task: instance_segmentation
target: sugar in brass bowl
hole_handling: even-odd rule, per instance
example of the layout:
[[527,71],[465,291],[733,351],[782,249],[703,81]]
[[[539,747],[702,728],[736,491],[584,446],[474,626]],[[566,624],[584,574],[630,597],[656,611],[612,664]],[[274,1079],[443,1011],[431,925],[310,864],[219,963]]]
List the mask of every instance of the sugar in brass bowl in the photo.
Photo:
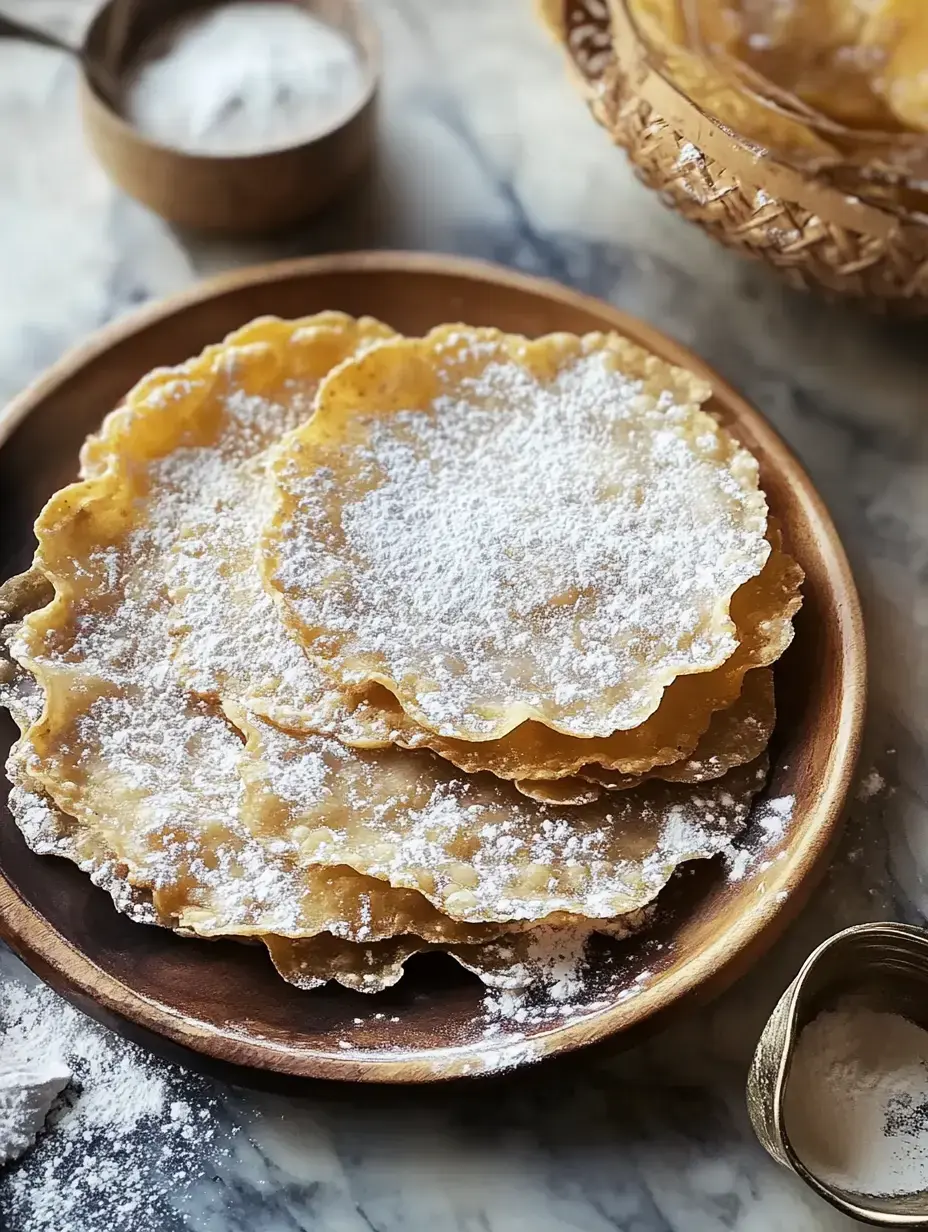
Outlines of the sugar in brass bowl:
[[812,1172],[793,1150],[784,1121],[784,1100],[795,1050],[801,1031],[819,1013],[846,996],[875,1010],[899,1014],[928,1029],[928,931],[889,921],[855,926],[831,936],[809,956],[798,975],[780,999],[760,1038],[748,1078],[747,1099],[753,1127],[762,1145],[776,1161],[792,1170],[829,1203],[847,1215],[885,1229],[928,1229],[928,1192],[895,1196],[866,1195],[834,1186]]

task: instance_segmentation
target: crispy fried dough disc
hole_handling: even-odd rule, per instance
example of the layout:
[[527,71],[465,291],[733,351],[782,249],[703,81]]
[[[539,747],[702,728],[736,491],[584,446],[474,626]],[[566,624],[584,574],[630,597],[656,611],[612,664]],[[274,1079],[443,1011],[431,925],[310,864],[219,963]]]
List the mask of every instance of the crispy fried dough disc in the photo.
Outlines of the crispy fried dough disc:
[[666,690],[657,711],[639,727],[603,738],[583,739],[562,735],[539,723],[527,721],[499,740],[478,742],[455,740],[429,733],[409,717],[392,694],[380,686],[333,707],[330,692],[310,700],[305,691],[303,708],[282,703],[283,693],[251,701],[251,708],[287,731],[331,734],[359,748],[380,748],[394,743],[406,748],[429,748],[470,774],[487,770],[501,778],[550,780],[580,774],[591,763],[621,775],[640,775],[690,756],[710,724],[714,712],[731,707],[739,697],[747,671],[774,663],[789,645],[793,635],[792,619],[801,604],[802,569],[781,548],[781,533],[772,519],[768,533],[772,552],[759,576],[744,584],[732,598],[731,611],[738,632],[739,646],[722,667],[699,675],[678,677]]
[[[10,808],[31,850],[70,859],[111,895],[117,908],[137,922],[171,928],[184,936],[234,936],[263,943],[282,977],[302,988],[314,988],[330,980],[370,994],[390,986],[401,977],[406,958],[424,949],[444,949],[488,984],[517,987],[543,974],[535,960],[536,950],[577,933],[577,925],[546,924],[535,941],[507,931],[496,945],[498,926],[462,926],[440,915],[416,891],[392,889],[383,882],[360,876],[347,869],[310,870],[310,880],[293,887],[293,898],[320,897],[340,918],[326,920],[331,929],[307,938],[276,935],[259,931],[263,923],[281,923],[280,913],[261,908],[281,873],[282,842],[272,842],[273,857],[253,860],[254,846],[213,829],[208,850],[187,835],[173,834],[184,846],[182,876],[173,876],[163,888],[147,874],[135,875],[126,860],[118,856],[106,829],[68,816],[48,798],[27,771],[32,745],[21,739],[10,758]],[[0,700],[11,709],[24,729],[40,717],[44,704],[36,681],[13,661],[5,662]],[[51,588],[36,570],[0,588],[0,611],[5,620],[17,620],[48,603]],[[647,910],[613,921],[590,921],[582,929],[624,936],[645,924]],[[238,878],[211,878],[211,868],[239,863],[249,871],[246,896],[234,888]],[[247,924],[228,931],[220,925],[228,920],[229,894],[242,904],[249,893]],[[225,917],[217,916],[215,898],[221,886]],[[137,747],[134,733],[122,750],[131,756]],[[213,767],[208,758],[202,768],[208,774]],[[143,763],[138,768],[142,776],[150,767]],[[203,877],[213,884],[204,892]],[[419,928],[421,937],[405,930]]]
[[[38,562],[56,590],[52,602],[25,617],[14,646],[17,658],[38,683],[41,713],[17,710],[26,727],[16,755],[31,784],[70,817],[92,859],[94,843],[127,870],[128,883],[150,891],[158,913],[201,935],[332,932],[362,939],[418,930],[429,939],[478,940],[488,933],[451,925],[420,897],[397,896],[380,882],[367,882],[348,871],[305,868],[275,835],[254,833],[241,810],[241,736],[216,706],[182,691],[170,653],[172,608],[163,591],[163,565],[186,524],[181,509],[199,490],[190,483],[189,457],[203,453],[225,416],[260,443],[268,405],[253,392],[281,375],[274,349],[252,336],[273,323],[259,323],[241,345],[212,349],[197,361],[145,380],[84,452],[90,477],[54,496],[37,522]],[[176,450],[176,426],[167,410],[179,404],[187,414],[187,449]],[[326,317],[322,343],[330,345],[332,333],[355,331],[355,323]],[[303,323],[290,334],[313,329],[313,323]],[[212,414],[195,413],[205,399]]]
[[733,592],[760,572],[770,552],[755,459],[698,406],[711,393],[706,383],[615,335],[553,335],[533,341],[491,330],[445,325],[421,340],[389,341],[340,366],[320,386],[315,415],[288,439],[275,466],[278,502],[265,534],[263,568],[287,619],[311,654],[343,685],[384,684],[418,724],[455,740],[498,740],[529,719],[567,735],[590,738],[637,727],[655,711],[673,679],[713,670],[728,660],[738,643],[729,610]]
[[363,944],[324,934],[303,940],[275,937],[262,938],[279,973],[286,981],[309,990],[333,979],[357,991],[375,992],[396,984],[402,976],[405,962],[416,953],[438,951],[449,955],[488,986],[503,989],[535,989],[541,992],[552,991],[557,1002],[557,985],[565,969],[577,971],[590,935],[601,932],[614,938],[625,938],[644,928],[654,913],[649,906],[613,922],[603,922],[542,925],[477,944],[459,944],[439,947],[409,935]]
[[[709,727],[691,756],[671,764],[656,767],[645,776],[622,776],[598,766],[584,767],[579,778],[615,791],[629,789],[650,778],[671,782],[697,784],[720,778],[734,767],[755,760],[766,748],[774,728],[776,716],[773,673],[768,667],[751,671],[745,677],[741,695],[731,707],[714,713]],[[565,782],[576,783],[578,779],[573,778]]]
[[766,776],[765,757],[699,789],[655,782],[579,807],[540,805],[491,775],[465,776],[428,751],[355,750],[327,737],[288,735],[255,715],[242,716],[237,725],[248,733],[247,756],[241,763],[249,814],[262,819],[269,832],[295,843],[307,865],[346,865],[394,885],[418,890],[446,916],[474,923],[542,920],[558,912],[600,920],[632,912],[652,901],[680,863],[717,854],[745,824],[751,800]]

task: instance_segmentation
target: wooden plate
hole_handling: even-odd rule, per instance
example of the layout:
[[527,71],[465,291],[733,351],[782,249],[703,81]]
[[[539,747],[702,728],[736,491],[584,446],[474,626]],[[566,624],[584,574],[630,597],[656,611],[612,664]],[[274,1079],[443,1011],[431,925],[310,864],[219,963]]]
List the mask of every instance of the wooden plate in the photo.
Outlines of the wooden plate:
[[[489,1041],[481,986],[438,956],[414,961],[396,989],[373,998],[335,988],[302,993],[278,979],[262,950],[228,942],[195,942],[123,919],[85,876],[65,861],[31,855],[5,809],[0,820],[0,919],[3,935],[34,969],[65,995],[110,1025],[158,1047],[170,1041],[217,1061],[283,1074],[369,1081],[425,1081],[499,1069],[575,1048],[656,1020],[683,1000],[717,991],[756,961],[805,901],[836,833],[858,750],[865,702],[865,649],[859,605],[848,563],[827,512],[802,468],[764,419],[693,355],[652,328],[606,305],[550,283],[471,261],[400,253],[372,253],[310,259],[243,271],[203,285],[108,328],[55,366],[0,415],[0,573],[5,576],[28,564],[33,548],[32,521],[48,495],[74,477],[80,442],[139,377],[156,365],[178,363],[259,314],[295,317],[328,308],[375,315],[409,334],[457,319],[533,335],[553,330],[617,329],[665,358],[709,376],[715,388],[714,410],[760,460],[763,486],[807,577],[796,639],[777,672],[779,721],[772,748],[771,796],[794,795],[793,818],[769,869],[732,882],[718,861],[699,864],[668,887],[657,932],[602,959],[600,1004],[529,1027],[510,1021]],[[4,717],[0,752],[5,756],[14,728]]]

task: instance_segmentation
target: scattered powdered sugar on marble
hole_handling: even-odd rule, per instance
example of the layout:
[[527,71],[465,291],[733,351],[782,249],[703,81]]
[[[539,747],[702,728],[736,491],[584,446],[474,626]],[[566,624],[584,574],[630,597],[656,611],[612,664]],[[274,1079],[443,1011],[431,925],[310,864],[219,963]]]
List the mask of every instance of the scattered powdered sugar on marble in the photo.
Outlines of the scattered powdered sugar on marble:
[[[217,1145],[217,1105],[205,1097],[205,1082],[173,1068],[155,1067],[142,1050],[102,1028],[59,999],[51,990],[8,977],[0,979],[0,1034],[4,1064],[19,1058],[24,1068],[38,1065],[71,1079],[62,1097],[52,1108],[45,1134],[7,1175],[0,1191],[0,1226],[39,1232],[70,1232],[82,1228],[105,1228],[126,1232],[157,1226],[171,1205],[183,1200],[183,1190],[204,1175],[205,1154],[215,1155]],[[153,1153],[151,1143],[156,1132],[163,1145]]]
[[448,736],[500,734],[515,724],[496,714],[524,717],[556,710],[555,724],[579,736],[604,736],[636,725],[657,707],[663,688],[676,674],[710,669],[724,661],[736,644],[725,614],[730,594],[761,568],[767,556],[765,501],[756,486],[756,463],[746,452],[729,446],[709,418],[694,419],[693,405],[678,405],[670,389],[655,396],[593,354],[565,366],[550,384],[539,383],[520,364],[492,361],[475,377],[466,377],[427,410],[368,417],[360,406],[352,416],[352,433],[365,432],[364,442],[341,447],[339,471],[310,452],[289,457],[279,471],[280,485],[296,503],[277,529],[275,580],[305,627],[323,631],[327,658],[342,681],[363,681],[381,661],[390,678],[415,691],[414,704],[403,694],[404,705],[430,728]]
[[751,815],[747,829],[731,843],[725,855],[728,880],[732,882],[741,881],[769,867],[774,858],[772,852],[784,837],[793,816],[795,797],[791,795],[760,800]]
[[873,767],[859,782],[856,794],[858,801],[868,801],[881,794],[886,790],[886,782],[882,775]]

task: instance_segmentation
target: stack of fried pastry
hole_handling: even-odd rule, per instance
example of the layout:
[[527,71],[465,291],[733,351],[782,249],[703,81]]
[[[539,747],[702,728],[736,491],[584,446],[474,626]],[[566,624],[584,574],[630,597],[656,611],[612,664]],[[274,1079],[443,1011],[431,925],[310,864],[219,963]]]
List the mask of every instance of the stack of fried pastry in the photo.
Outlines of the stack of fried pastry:
[[403,338],[381,323],[330,312],[295,322],[260,318],[186,364],[146,376],[83,447],[81,479],[53,496],[37,519],[34,567],[2,590],[8,652],[3,696],[22,732],[9,761],[12,812],[32,849],[73,859],[133,917],[195,936],[260,939],[284,979],[308,988],[330,979],[372,992],[398,980],[411,953],[440,948],[489,982],[518,982],[537,937],[575,929],[620,934],[637,927],[679,864],[721,853],[747,823],[753,796],[762,788],[775,709],[771,666],[790,642],[802,575],[769,517],[755,461],[704,409],[709,386],[615,335],[550,335],[533,341],[483,328],[440,326],[423,338]]

